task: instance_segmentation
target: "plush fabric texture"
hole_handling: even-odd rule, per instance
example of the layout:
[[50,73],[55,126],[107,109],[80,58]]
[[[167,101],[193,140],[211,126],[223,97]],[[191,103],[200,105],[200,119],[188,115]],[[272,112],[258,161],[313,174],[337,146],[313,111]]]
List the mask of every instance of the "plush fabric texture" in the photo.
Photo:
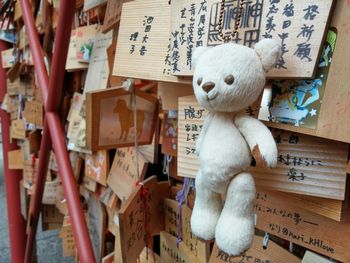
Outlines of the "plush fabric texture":
[[[253,176],[245,170],[251,165],[252,156],[255,158],[257,165],[273,167],[277,164],[277,148],[274,140],[270,132],[263,123],[254,118],[238,113],[255,102],[265,86],[266,72],[273,67],[280,55],[280,45],[272,39],[265,39],[257,43],[254,49],[234,44],[225,44],[214,47],[198,47],[193,55],[194,74],[193,85],[195,95],[200,105],[210,112],[204,123],[203,128],[197,142],[196,149],[200,162],[200,170],[196,178],[196,197],[191,219],[191,229],[194,235],[202,239],[209,240],[215,238],[219,249],[230,255],[240,255],[250,247],[254,236],[254,221],[253,206],[255,195],[255,186]],[[223,204],[221,196],[226,194],[226,199]]]

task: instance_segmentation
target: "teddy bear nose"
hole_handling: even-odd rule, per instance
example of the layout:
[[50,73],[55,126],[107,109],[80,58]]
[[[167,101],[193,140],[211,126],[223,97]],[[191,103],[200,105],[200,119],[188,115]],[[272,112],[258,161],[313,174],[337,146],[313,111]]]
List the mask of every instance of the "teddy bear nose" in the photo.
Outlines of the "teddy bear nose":
[[203,84],[202,89],[207,93],[209,93],[213,88],[214,90],[215,84],[216,83],[211,82],[207,82]]

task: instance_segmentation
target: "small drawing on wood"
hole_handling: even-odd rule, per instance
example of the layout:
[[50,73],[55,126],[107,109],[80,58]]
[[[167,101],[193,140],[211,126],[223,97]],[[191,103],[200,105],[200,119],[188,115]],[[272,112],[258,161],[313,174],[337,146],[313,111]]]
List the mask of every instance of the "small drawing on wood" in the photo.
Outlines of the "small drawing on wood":
[[[136,137],[139,145],[151,144],[155,128],[157,117],[157,99],[151,95],[137,90],[135,99],[131,93],[119,88],[110,89],[90,92],[87,93],[87,142],[88,148],[92,150],[107,149],[133,146]],[[136,122],[134,120],[136,114]]]

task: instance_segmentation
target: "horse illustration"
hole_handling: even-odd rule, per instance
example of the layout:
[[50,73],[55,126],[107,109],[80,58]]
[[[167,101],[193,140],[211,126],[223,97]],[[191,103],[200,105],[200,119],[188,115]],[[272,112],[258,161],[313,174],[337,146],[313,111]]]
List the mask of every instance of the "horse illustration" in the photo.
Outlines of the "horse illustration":
[[[134,112],[128,108],[126,101],[122,99],[118,99],[116,105],[113,110],[113,112],[118,114],[119,116],[119,121],[121,128],[121,132],[119,140],[120,139],[124,139],[124,141],[126,141],[129,133],[130,128],[134,128]],[[143,130],[144,116],[144,112],[140,110],[137,110],[137,128],[136,135],[138,139],[141,135]]]

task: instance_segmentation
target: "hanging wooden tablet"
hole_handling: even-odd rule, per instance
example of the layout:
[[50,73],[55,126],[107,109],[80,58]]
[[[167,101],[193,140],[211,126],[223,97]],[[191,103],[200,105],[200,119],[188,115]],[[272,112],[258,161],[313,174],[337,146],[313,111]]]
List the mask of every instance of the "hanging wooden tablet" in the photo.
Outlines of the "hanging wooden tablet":
[[99,28],[100,27],[96,24],[97,25],[90,25],[76,28],[75,30],[76,44],[76,57],[79,63],[80,62],[85,63],[89,63],[94,45],[95,38],[98,32]]
[[16,62],[16,57],[14,48],[10,48],[12,49],[8,49],[1,52],[2,66],[3,68],[7,69],[12,67]]
[[168,1],[158,0],[155,1],[149,0],[137,2],[133,1],[123,4],[118,36],[118,40],[113,71],[113,75],[134,78],[179,82],[184,80],[170,75],[171,58],[170,53],[171,49],[170,44],[170,6]]
[[102,204],[95,196],[91,196],[88,203],[88,226],[90,237],[92,244],[96,261],[99,263],[104,255],[105,226],[106,228],[106,213],[104,208]]
[[330,260],[315,253],[308,250],[307,250],[301,262],[302,263],[329,263],[334,262]]
[[178,98],[181,97],[186,96],[193,95],[193,90],[192,85],[185,84],[181,84],[166,82],[159,82],[158,85],[158,96],[161,102],[162,108],[165,111],[171,110],[178,109]]
[[54,205],[43,205],[42,208],[42,221],[43,231],[57,229],[61,228],[64,219],[64,215],[61,214]]
[[[257,223],[256,227],[261,230],[266,231],[281,238],[285,239],[302,246],[337,260],[347,263],[350,259],[350,255],[348,249],[350,245],[350,223],[349,219],[343,222],[338,222],[309,212],[296,206],[296,202],[291,202],[290,199],[273,191],[263,191],[259,190],[257,193],[256,203],[254,207],[257,218]],[[339,238],[339,233],[341,233],[342,238]]]
[[[328,48],[329,53],[324,56],[322,63],[331,63],[326,81],[324,89],[323,99],[315,102],[320,102],[321,104],[319,112],[314,106],[309,109],[309,119],[318,117],[317,126],[313,129],[308,129],[304,127],[297,127],[280,123],[265,122],[269,126],[302,133],[311,135],[350,143],[350,124],[346,118],[350,113],[350,107],[346,106],[350,104],[350,97],[348,93],[348,89],[343,86],[348,80],[348,73],[350,69],[349,64],[344,62],[350,60],[349,34],[348,19],[350,13],[347,0],[341,0],[336,2],[334,11],[335,15],[332,18],[330,26],[336,34],[336,41],[334,44],[335,38],[331,39]],[[334,47],[332,59],[329,56],[332,52],[331,47]],[[296,114],[302,114],[301,110]],[[319,86],[320,96],[322,94]],[[307,96],[312,96],[308,93]]]
[[24,166],[23,163],[23,153],[22,149],[17,149],[19,150],[14,150],[8,151],[8,167],[9,169],[13,169],[17,170],[18,169],[22,170]]
[[66,63],[66,70],[69,71],[75,71],[84,69],[88,68],[88,64],[79,62],[76,56],[77,44],[76,30],[72,30],[70,40],[69,46]]
[[139,257],[140,263],[162,263],[160,256],[150,249],[146,247],[142,250],[142,253],[140,255],[140,259]]
[[295,201],[298,206],[299,207],[314,213],[331,219],[337,221],[343,221],[347,218],[349,208],[348,205],[348,200],[339,200],[309,196],[294,194],[287,193],[285,194],[291,201]]
[[70,216],[65,216],[64,219],[62,228],[60,234],[60,236],[62,239],[63,255],[67,257],[74,257],[76,253],[76,249],[75,242],[73,234],[73,230],[71,222]]
[[32,101],[27,101],[25,102],[25,106],[23,114],[26,121],[26,122],[31,123],[38,127],[43,127],[43,117],[44,113],[43,106],[40,102],[34,100]]
[[176,238],[164,231],[163,230],[160,234],[160,255],[161,259],[165,262],[172,262],[193,263],[201,263],[202,261],[197,258],[191,253],[190,249],[186,247],[185,243],[180,243],[178,248],[176,242]]
[[[295,1],[285,0],[276,2],[254,0],[256,1],[244,1],[241,22],[238,32],[233,40],[233,42],[251,47],[262,38],[274,38],[282,44],[281,56],[275,68],[268,73],[268,77],[313,77],[324,35],[325,29],[327,25],[333,1]],[[218,25],[220,16],[221,2],[212,0],[205,1],[197,0],[190,2],[184,0],[171,3],[171,50],[170,56],[172,59],[171,74],[180,75],[192,75],[192,55],[197,46],[215,46],[224,42],[218,31]],[[238,0],[225,1],[223,16],[223,32],[225,36],[231,36],[240,4]]]
[[85,0],[84,2],[83,11],[85,12],[92,9],[100,6],[106,3],[108,1],[106,0]]
[[107,88],[108,79],[109,75],[109,69],[108,60],[107,49],[112,43],[113,32],[111,31],[105,34],[98,32],[94,40],[94,45],[92,50],[91,57],[86,77],[85,82],[84,89],[84,93],[89,91],[103,89]]
[[26,134],[25,123],[23,119],[19,119],[11,121],[10,132],[10,136],[11,140],[14,139],[24,139],[26,138]]
[[7,80],[7,94],[11,96],[16,95],[18,95],[19,91],[20,81],[18,77],[17,79],[12,82],[8,79]]
[[[123,202],[125,202],[137,187],[137,182],[143,180],[147,170],[148,165],[146,161],[141,154],[138,154],[138,162],[139,171],[137,174],[136,167],[136,153],[134,148],[130,147],[129,148],[117,149],[112,166],[109,173],[107,182],[109,186],[119,198]],[[141,176],[138,179],[138,173]]]
[[107,176],[109,165],[109,158],[108,151],[106,150],[101,150],[103,151],[98,151],[89,156],[88,153],[85,157],[85,176],[86,176],[95,181],[105,186],[107,185]]
[[178,120],[175,116],[175,118],[169,117],[170,116],[166,113],[162,122],[163,124],[163,134],[162,149],[162,153],[165,154],[177,157],[177,148],[178,124]]
[[[136,104],[133,106],[132,102],[132,94],[120,88],[113,88],[104,90],[88,92],[86,96],[87,144],[88,149],[93,150],[107,149],[133,146],[135,137],[137,136],[138,145],[151,144],[155,128],[157,117],[157,99],[151,95],[136,89]],[[133,107],[136,108],[137,127],[134,127],[134,116]]]
[[56,204],[56,200],[58,185],[60,185],[60,182],[58,178],[54,179],[56,180],[50,181],[46,181],[45,183],[45,187],[42,202],[43,204],[47,204],[52,205]]
[[97,188],[97,182],[85,176],[83,176],[83,178],[82,185],[88,190],[92,192],[96,192]]
[[122,9],[123,0],[108,0],[107,5],[105,16],[102,28],[102,32],[105,33],[108,31],[113,29],[117,24],[120,20],[121,13]]
[[192,211],[188,206],[184,204],[181,209],[181,222],[178,221],[179,217],[179,213],[178,202],[174,200],[170,199],[165,199],[164,202],[165,229],[166,232],[177,238],[178,236],[178,224],[181,224],[182,234],[181,232],[182,241],[194,256],[201,262],[208,262],[210,255],[210,242],[206,242],[199,240],[193,236],[190,226],[190,219]]
[[[271,169],[256,167],[249,168],[255,179],[257,186],[263,186],[273,190],[327,198],[339,200],[344,200],[345,195],[346,181],[347,158],[348,146],[344,143],[335,142],[315,137],[278,130],[273,130],[273,134],[277,143],[278,149],[278,161],[277,168]],[[195,153],[195,144],[201,130],[203,124],[203,120],[207,113],[204,109],[200,107],[194,97],[180,97],[178,116],[179,120],[178,147],[178,175],[185,177],[195,177],[198,171],[199,165],[198,158]]]
[[109,48],[107,50],[108,57],[109,73],[109,80],[108,78],[109,87],[120,87],[125,79],[125,78],[112,75],[114,63],[115,58],[116,46],[117,42],[116,39],[113,39],[113,41]]
[[133,193],[121,208],[119,211],[119,221],[120,241],[119,245],[121,249],[121,258],[123,263],[135,262],[145,245],[150,246],[151,236],[158,234],[164,228],[164,224],[163,220],[164,216],[163,209],[163,201],[169,194],[169,187],[167,182],[161,183],[157,183],[155,175],[143,182],[143,186],[139,185],[137,187]]
[[28,136],[29,152],[32,154],[39,151],[40,150],[41,138],[41,130],[37,130],[39,129],[35,130],[34,130],[28,133]]
[[275,243],[271,240],[268,241],[268,244],[265,249],[263,246],[263,238],[259,236],[255,236],[252,245],[249,250],[242,255],[236,257],[227,255],[227,254],[219,249],[215,243],[211,255],[209,263],[222,263],[226,262],[235,263],[263,262],[280,263],[300,263],[300,259],[292,254],[287,250],[281,247]]

